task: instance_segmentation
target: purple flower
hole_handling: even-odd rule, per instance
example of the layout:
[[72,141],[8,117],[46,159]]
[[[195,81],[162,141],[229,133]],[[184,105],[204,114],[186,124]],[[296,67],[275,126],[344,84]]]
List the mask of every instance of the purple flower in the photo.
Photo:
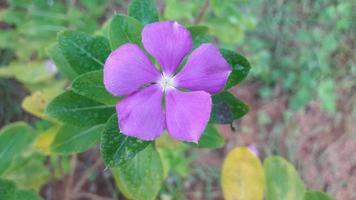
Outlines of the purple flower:
[[181,70],[178,69],[183,60],[192,49],[192,40],[190,32],[183,26],[173,21],[165,21],[145,25],[142,34],[142,43],[147,52],[157,60],[158,70],[145,53],[138,45],[129,43],[123,45],[111,53],[104,66],[104,85],[109,92],[116,96],[127,96],[123,100],[117,103],[116,108],[118,115],[119,128],[123,134],[145,140],[153,140],[158,137],[167,129],[172,138],[177,140],[193,142],[197,143],[209,120],[212,107],[211,94],[217,93],[223,89],[231,70],[229,65],[214,45],[209,43],[203,44],[192,52]]

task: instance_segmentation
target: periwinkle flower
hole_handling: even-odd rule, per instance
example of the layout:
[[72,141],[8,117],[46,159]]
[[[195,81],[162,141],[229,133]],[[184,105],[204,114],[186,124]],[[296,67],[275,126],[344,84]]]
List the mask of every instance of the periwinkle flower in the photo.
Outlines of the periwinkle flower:
[[174,21],[164,21],[146,25],[142,32],[142,43],[147,52],[154,57],[157,62],[158,68],[153,64],[145,53],[138,45],[129,43],[123,45],[111,53],[104,66],[104,85],[109,92],[116,96],[127,96],[116,105],[119,128],[124,135],[135,137],[144,140],[153,140],[158,137],[167,129],[170,136],[177,140],[193,142],[197,143],[209,120],[212,107],[211,95],[217,93],[223,89],[231,70],[229,65],[215,46],[209,43],[203,44],[192,52],[180,71],[179,67],[183,60],[192,49],[192,38],[190,33],[186,28]]

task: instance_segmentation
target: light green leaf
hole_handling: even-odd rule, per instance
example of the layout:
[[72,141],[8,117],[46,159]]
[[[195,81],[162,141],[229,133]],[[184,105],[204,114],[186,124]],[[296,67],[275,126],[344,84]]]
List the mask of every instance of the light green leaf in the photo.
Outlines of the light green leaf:
[[208,124],[201,137],[198,143],[199,144],[195,144],[191,143],[193,146],[201,148],[220,148],[224,146],[224,138],[218,131],[214,125],[215,124]]
[[129,7],[128,11],[128,15],[139,20],[142,24],[146,24],[151,23],[157,21],[159,21],[159,16],[155,1],[153,0],[133,0]]
[[304,195],[304,196],[303,200],[333,200],[335,199],[331,197],[325,193],[317,191],[307,191]]
[[231,123],[235,120],[240,118],[246,114],[249,110],[248,106],[246,105],[229,92],[222,92],[212,97],[214,98],[211,100],[213,101],[213,105],[211,118],[210,121],[214,123],[223,124],[227,124]]
[[304,185],[297,172],[293,166],[289,162],[282,158],[277,156],[271,156],[264,160],[264,169],[266,177],[266,199],[269,200],[303,200],[305,189]]
[[107,166],[110,167],[118,166],[123,164],[134,158],[136,155],[138,153],[147,147],[151,142],[139,140],[133,137],[129,137],[124,135],[120,133],[118,126],[118,121],[117,116],[115,113],[108,121],[105,126],[104,130],[102,134],[101,143],[101,152],[102,158]]
[[43,200],[43,198],[39,196],[36,192],[28,190],[19,190],[15,192],[14,196],[14,200]]
[[58,44],[56,44],[49,48],[47,52],[48,54],[56,65],[57,68],[61,74],[64,74],[62,75],[70,80],[73,80],[77,75],[78,77],[78,73],[73,70],[70,65],[61,51]]
[[109,38],[111,49],[114,50],[120,46],[126,43],[134,43],[140,45],[141,43],[141,34],[143,26],[142,25],[139,21],[134,18],[128,16],[120,15],[115,15],[110,22],[109,27]]
[[229,89],[239,83],[244,79],[245,79],[251,67],[247,59],[241,55],[233,51],[224,49],[220,50],[223,56],[230,65],[232,69],[232,73],[230,75],[227,83],[225,87],[226,90]]
[[32,143],[36,136],[36,135],[30,126],[22,122],[18,122],[7,126],[0,131],[0,175],[6,171],[11,165],[12,161],[16,158]]
[[126,162],[121,166],[114,168],[112,168],[112,172],[119,190],[129,199],[150,200],[154,200],[161,188],[162,183],[164,178],[162,162],[158,153],[154,148],[152,144],[145,149],[138,153],[133,159]]
[[101,70],[96,70],[98,71],[94,71],[83,74],[79,76],[72,82],[72,86],[71,87],[72,91],[78,94],[104,104],[113,105],[117,103],[120,99],[120,98],[113,96],[109,93],[107,91],[103,83],[103,71]]
[[265,180],[263,168],[261,163],[257,156],[252,153],[248,148],[244,147],[240,147],[232,150],[227,156],[224,161],[222,169],[222,175],[221,180],[223,192],[224,196],[226,200],[261,200],[263,199],[265,184]]
[[80,153],[85,151],[93,147],[100,142],[101,135],[104,125],[98,125],[87,128],[78,127],[66,124],[61,127],[56,136],[51,146],[51,150],[53,153],[66,154]]
[[108,41],[105,37],[99,36],[91,36],[80,32],[66,31],[59,34],[58,39],[58,44],[60,49],[67,61],[71,67],[76,73],[81,74],[91,71],[102,69],[105,61],[111,51],[110,46]]
[[78,126],[91,126],[99,124],[105,123],[112,114],[115,113],[115,108],[111,105],[105,105],[74,93],[70,91],[68,91],[58,96],[50,102],[46,109],[45,114],[58,119],[63,122],[64,122]]
[[193,49],[197,48],[198,47],[203,43],[207,43],[211,42],[212,38],[212,37],[207,34],[208,30],[209,30],[208,27],[204,26],[192,26],[187,29],[191,32],[191,33],[193,41]]

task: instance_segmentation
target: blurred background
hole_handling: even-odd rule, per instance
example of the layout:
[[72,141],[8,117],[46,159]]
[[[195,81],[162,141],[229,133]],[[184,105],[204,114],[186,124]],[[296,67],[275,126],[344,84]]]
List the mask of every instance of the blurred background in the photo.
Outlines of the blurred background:
[[[225,147],[215,150],[188,149],[181,148],[172,151],[169,155],[174,161],[173,170],[166,181],[160,194],[160,199],[222,199],[219,178],[223,158],[233,147],[251,145],[256,146],[262,158],[268,155],[281,155],[294,164],[307,187],[327,192],[341,200],[351,200],[356,199],[356,66],[356,3],[350,0],[156,0],[163,20],[176,20],[185,25],[203,25],[209,27],[209,31],[215,42],[222,47],[234,50],[248,58],[252,67],[248,78],[231,91],[250,106],[251,110],[246,116],[230,125],[222,125],[218,127],[225,137]],[[49,50],[55,41],[58,32],[67,29],[80,31],[92,34],[99,33],[103,24],[115,13],[126,13],[130,0],[0,0],[0,128],[16,121],[23,121],[32,125],[38,133],[46,131],[49,126],[39,115],[49,100],[63,91],[70,84],[57,71],[55,64],[49,57]],[[18,156],[19,162],[4,174],[0,175],[14,181],[22,187],[36,189],[47,199],[63,199],[68,186],[74,183],[75,187],[73,199],[113,199],[123,197],[116,188],[112,176],[100,160],[98,147],[80,155],[68,156],[49,155],[46,151],[48,134],[35,144],[33,152]]]

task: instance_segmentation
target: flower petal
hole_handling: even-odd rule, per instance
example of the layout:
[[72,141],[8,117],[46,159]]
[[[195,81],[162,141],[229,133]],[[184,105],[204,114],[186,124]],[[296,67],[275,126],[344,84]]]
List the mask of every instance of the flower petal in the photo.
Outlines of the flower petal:
[[200,46],[200,47],[193,51],[183,69],[179,72],[175,78],[176,86],[188,89],[195,91],[200,90],[206,91],[212,94],[216,93],[223,89],[225,84],[226,83],[231,72],[231,67],[224,58],[219,51],[219,49],[212,44],[207,43]]
[[204,91],[186,92],[178,91],[180,90],[171,89],[166,92],[166,122],[169,134],[174,138],[178,140],[184,141],[195,142],[197,143],[207,124],[209,120],[212,107],[212,102],[210,94]]
[[149,24],[144,27],[142,34],[142,40],[144,48],[156,59],[163,69],[166,74],[171,75],[175,72],[177,68],[187,53],[191,50],[192,46],[192,40],[190,32],[183,26],[174,21],[166,21],[162,22],[158,22]]
[[116,109],[118,114],[118,121],[119,127],[121,131],[124,135],[130,136],[138,138],[142,140],[152,140],[160,136],[163,132],[165,128],[165,116],[163,112],[162,104],[162,100],[163,94],[161,89],[156,85],[152,85],[140,91],[134,93],[121,101],[116,105]]
[[105,87],[109,92],[115,96],[122,96],[127,95],[137,90],[145,84],[158,80],[160,76],[160,72],[156,69],[149,59],[145,54],[137,45],[128,43],[121,46],[110,54],[105,63],[104,68],[104,83]]

